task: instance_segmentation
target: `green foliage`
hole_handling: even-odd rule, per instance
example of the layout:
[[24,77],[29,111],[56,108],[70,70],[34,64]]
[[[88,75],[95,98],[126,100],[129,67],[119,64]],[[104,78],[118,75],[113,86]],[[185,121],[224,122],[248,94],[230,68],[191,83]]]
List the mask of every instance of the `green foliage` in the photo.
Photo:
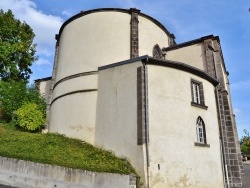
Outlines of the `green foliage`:
[[44,98],[41,97],[39,93],[35,88],[36,87],[32,86],[26,87],[26,84],[23,82],[19,82],[11,81],[7,82],[3,81],[0,81],[0,108],[2,112],[2,120],[9,122],[12,118],[13,113],[17,110],[24,104],[31,102],[35,103],[39,106],[38,107],[42,112],[44,117],[45,117],[45,113],[46,105]]
[[37,104],[33,103],[27,103],[23,105],[15,112],[14,120],[13,120],[16,125],[17,126],[25,130],[30,131],[36,131],[41,129],[45,123],[45,118],[43,113],[39,108]]
[[249,133],[245,128],[243,131],[245,134],[246,135],[242,137],[240,141],[241,149],[241,153],[242,151],[243,155],[250,155],[250,137]]
[[8,82],[0,81],[0,107],[2,110],[3,116],[3,120],[8,121],[10,121],[12,116],[12,113],[16,110],[22,106],[24,98],[26,97],[26,84],[22,82],[13,82],[15,81]]
[[135,171],[128,161],[123,159],[118,158],[111,152],[96,148],[89,144],[80,140],[75,139],[71,139],[61,135],[48,133],[50,134],[32,133],[16,130],[14,126],[0,124],[0,156],[21,159],[41,163],[86,170],[90,171],[101,172],[108,172],[113,173],[128,174],[135,173]]
[[24,80],[28,80],[32,72],[30,68],[32,64],[37,58],[35,55],[36,50],[35,49],[36,45],[32,43],[35,36],[34,32],[29,25],[24,22],[23,23],[19,20],[14,18],[14,16],[11,10],[4,12],[0,8],[0,68],[0,80],[13,80],[17,81]]

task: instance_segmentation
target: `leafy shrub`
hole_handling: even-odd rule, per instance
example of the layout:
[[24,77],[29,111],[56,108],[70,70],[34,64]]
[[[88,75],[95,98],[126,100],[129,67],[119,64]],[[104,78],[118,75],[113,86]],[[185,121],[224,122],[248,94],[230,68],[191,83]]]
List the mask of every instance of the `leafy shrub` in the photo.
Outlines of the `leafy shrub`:
[[13,112],[22,106],[23,100],[25,98],[26,94],[26,84],[23,82],[16,82],[12,81],[8,82],[0,81],[0,107],[2,111],[2,116],[3,120],[7,121],[7,122],[11,120],[12,114]]
[[41,96],[37,89],[33,86],[29,86],[27,87],[25,82],[7,81],[9,82],[1,81],[0,82],[0,108],[2,111],[2,120],[8,122],[12,119],[13,112],[14,112],[18,109],[24,104],[29,103],[34,103],[38,105],[38,107],[42,112],[45,118],[46,104],[44,98]]
[[243,155],[250,155],[250,136],[249,132],[245,129],[243,131],[245,134],[246,135],[242,137],[240,141],[241,149],[241,153],[242,151]]
[[0,122],[4,121],[3,120],[3,112],[0,106]]
[[25,130],[31,131],[35,131],[39,130],[43,127],[45,123],[45,119],[44,115],[42,111],[37,104],[33,103],[27,103],[23,105],[15,112],[14,120],[13,120],[17,126]]

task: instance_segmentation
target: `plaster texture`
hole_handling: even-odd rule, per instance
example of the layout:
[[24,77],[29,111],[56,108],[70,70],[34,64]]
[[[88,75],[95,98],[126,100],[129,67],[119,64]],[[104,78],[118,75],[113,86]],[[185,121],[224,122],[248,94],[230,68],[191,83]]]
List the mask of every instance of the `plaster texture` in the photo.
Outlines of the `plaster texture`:
[[145,165],[144,146],[137,145],[137,67],[142,66],[141,61],[129,64],[115,67],[99,71],[98,82],[97,113],[97,117],[95,131],[95,145],[103,148],[107,150],[112,150],[117,156],[126,158],[138,172],[141,177],[142,182],[145,182],[144,178],[145,172]]
[[47,80],[45,81],[40,81],[39,84],[39,88],[38,88],[42,96],[45,98],[47,104],[49,101],[48,102],[49,98],[49,92],[51,84],[51,80]]
[[179,62],[183,62],[199,69],[204,70],[204,61],[205,61],[204,57],[205,55],[204,50],[204,46],[202,43],[198,43],[198,44],[191,45],[184,47],[183,47],[168,51],[166,57],[167,60],[177,61]]
[[[223,173],[221,156],[220,151],[219,128],[217,117],[214,88],[212,84],[206,80],[186,72],[177,70],[171,68],[149,65],[148,70],[149,128],[149,136],[150,140],[149,147],[150,171],[151,187],[200,187],[209,188],[224,187],[223,180]],[[203,83],[205,98],[205,103],[208,107],[207,110],[197,107],[191,106],[191,88],[190,84],[192,78]],[[197,142],[196,127],[196,122],[199,115],[203,119],[206,129],[207,144],[211,147],[194,146],[194,143]]]
[[60,37],[58,57],[58,66],[56,76],[56,81],[68,76],[78,73],[92,71],[96,71],[99,66],[101,66],[120,61],[122,59],[130,59],[130,15],[126,13],[116,12],[110,12],[101,12],[89,14],[81,17],[73,21],[66,25],[62,32]]
[[66,136],[81,139],[91,144],[94,144],[95,127],[96,115],[96,109],[97,91],[92,91],[94,92],[89,92],[77,93],[70,95],[65,96],[55,101],[51,107],[51,114],[54,114],[50,118],[50,123],[49,132],[55,132],[66,135]]
[[95,74],[83,76],[78,77],[66,80],[62,82],[57,85],[56,86],[53,91],[53,98],[52,100],[58,97],[68,93],[73,92],[84,90],[91,90],[96,89],[97,91],[98,85],[98,76],[96,72]]
[[168,47],[168,42],[169,38],[168,36],[160,27],[150,20],[144,17],[140,16],[139,17],[139,56],[146,55],[154,56],[153,55],[153,48],[157,43],[160,47],[160,48],[164,47]]

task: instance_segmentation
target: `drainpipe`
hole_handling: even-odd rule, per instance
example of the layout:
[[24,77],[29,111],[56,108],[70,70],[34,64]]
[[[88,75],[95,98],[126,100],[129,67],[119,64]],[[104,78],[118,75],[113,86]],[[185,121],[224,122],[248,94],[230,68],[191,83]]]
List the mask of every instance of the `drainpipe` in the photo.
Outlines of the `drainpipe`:
[[148,146],[149,142],[149,134],[148,117],[148,89],[147,68],[146,63],[148,62],[148,58],[146,58],[146,60],[143,65],[144,75],[144,93],[145,115],[145,143],[146,155],[147,171],[147,188],[151,187],[150,186],[150,174],[149,170],[150,166],[149,157],[149,150]]
[[225,168],[223,168],[225,180],[226,182],[226,187],[229,188],[230,188],[228,173],[228,169],[226,163],[224,148],[224,144],[222,138],[223,138],[222,135],[223,137],[222,133],[223,134],[221,129],[222,121],[220,115],[219,106],[219,102],[218,95],[219,97],[218,90],[218,85],[215,89],[215,93],[216,101],[218,112],[218,116],[220,127],[219,125],[220,134],[220,138],[221,148],[222,156],[223,164],[225,165],[221,165]]

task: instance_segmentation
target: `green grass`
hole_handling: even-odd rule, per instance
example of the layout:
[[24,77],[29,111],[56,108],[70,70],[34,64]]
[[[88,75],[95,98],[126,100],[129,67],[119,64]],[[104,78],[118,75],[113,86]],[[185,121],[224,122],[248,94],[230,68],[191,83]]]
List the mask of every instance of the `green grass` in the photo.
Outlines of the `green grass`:
[[89,144],[80,140],[67,138],[61,135],[48,133],[50,134],[33,133],[23,132],[10,125],[2,124],[0,122],[0,156],[19,159],[41,163],[55,165],[72,168],[98,172],[104,172],[125,174],[129,174],[133,173],[136,174],[132,166],[125,160],[118,158],[111,152],[96,148]]

